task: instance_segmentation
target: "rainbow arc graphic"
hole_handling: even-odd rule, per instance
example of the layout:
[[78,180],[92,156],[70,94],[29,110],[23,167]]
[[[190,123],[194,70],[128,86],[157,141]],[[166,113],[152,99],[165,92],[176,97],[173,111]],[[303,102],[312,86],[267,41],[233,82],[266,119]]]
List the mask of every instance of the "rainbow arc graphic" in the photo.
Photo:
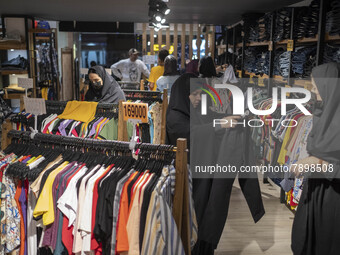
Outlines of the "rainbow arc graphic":
[[207,84],[202,84],[208,89],[203,88],[201,87],[200,89],[209,95],[213,101],[216,107],[217,105],[217,103],[215,98],[212,93],[208,90],[209,89],[216,95],[218,99],[220,104],[221,104],[222,107],[223,103],[222,105],[222,101],[219,95],[215,89],[211,86]]

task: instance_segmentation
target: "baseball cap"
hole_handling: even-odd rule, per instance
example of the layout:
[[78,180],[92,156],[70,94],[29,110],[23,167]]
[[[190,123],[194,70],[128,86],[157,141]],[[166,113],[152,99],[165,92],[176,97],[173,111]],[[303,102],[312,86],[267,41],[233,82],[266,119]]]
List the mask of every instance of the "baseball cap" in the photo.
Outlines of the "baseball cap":
[[140,53],[136,50],[138,49],[132,48],[129,50],[129,55],[135,54],[139,54]]

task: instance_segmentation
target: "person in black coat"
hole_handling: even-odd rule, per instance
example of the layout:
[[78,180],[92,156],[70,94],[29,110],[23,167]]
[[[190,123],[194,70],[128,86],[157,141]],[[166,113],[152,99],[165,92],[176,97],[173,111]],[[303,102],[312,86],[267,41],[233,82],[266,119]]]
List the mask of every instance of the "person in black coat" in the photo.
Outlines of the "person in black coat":
[[88,76],[90,81],[89,88],[85,96],[85,101],[93,101],[101,103],[109,103],[118,104],[120,100],[126,100],[124,93],[117,82],[110,76],[102,66],[95,66],[90,68],[88,72]]
[[[255,164],[254,160],[255,156],[249,155],[245,156],[246,147],[245,133],[243,128],[235,128],[235,125],[230,125],[231,119],[235,123],[241,116],[233,116],[229,114],[220,114],[213,112],[207,106],[207,115],[200,114],[201,106],[201,96],[203,84],[207,79],[196,79],[195,74],[185,74],[176,80],[172,88],[169,106],[168,105],[166,126],[167,136],[167,142],[175,146],[177,138],[187,138],[189,146],[190,153],[189,157],[190,167],[193,174],[193,196],[198,225],[198,241],[195,246],[192,253],[206,255],[213,254],[221,237],[228,213],[229,202],[232,188],[236,173],[217,178],[213,175],[207,175],[200,173],[194,173],[195,166],[209,166],[218,164],[235,164],[238,169],[241,165],[248,164]],[[241,188],[245,196],[255,222],[257,222],[264,214],[264,210],[257,175],[240,175],[239,180]],[[212,126],[213,120],[222,118],[229,122],[225,124]]]
[[[325,171],[313,173],[306,171],[305,176],[306,180],[303,189],[293,224],[292,235],[292,249],[295,255],[335,255],[340,254],[340,244],[339,240],[340,234],[340,100],[340,64],[334,63],[329,63],[313,68],[312,75],[313,91],[316,95],[317,99],[313,113],[313,126],[307,140],[307,150],[310,156],[297,162],[296,165],[306,166],[315,168],[319,165],[320,168]],[[298,167],[295,171],[297,175],[300,173]]]

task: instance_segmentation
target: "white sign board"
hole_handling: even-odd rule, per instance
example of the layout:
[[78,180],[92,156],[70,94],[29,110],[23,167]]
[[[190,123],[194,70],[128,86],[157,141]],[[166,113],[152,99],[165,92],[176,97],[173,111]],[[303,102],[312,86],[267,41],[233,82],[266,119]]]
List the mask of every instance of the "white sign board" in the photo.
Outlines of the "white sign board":
[[18,86],[23,88],[28,89],[33,88],[33,79],[31,78],[18,78]]
[[24,97],[24,102],[25,110],[28,114],[29,113],[36,115],[46,114],[46,108],[45,99],[41,98],[32,98]]
[[88,73],[88,68],[80,68],[80,73],[83,75],[87,75]]
[[146,64],[156,64],[157,62],[156,56],[154,55],[144,55],[143,58],[143,62]]

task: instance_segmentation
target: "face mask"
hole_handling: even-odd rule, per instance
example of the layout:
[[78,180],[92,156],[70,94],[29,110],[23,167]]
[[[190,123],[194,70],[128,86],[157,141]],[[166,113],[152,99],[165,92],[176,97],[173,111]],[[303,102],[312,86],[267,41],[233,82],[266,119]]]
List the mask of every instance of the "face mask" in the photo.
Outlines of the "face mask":
[[96,82],[91,82],[91,83],[95,90],[96,89],[98,90],[102,88],[102,85],[100,81]]

